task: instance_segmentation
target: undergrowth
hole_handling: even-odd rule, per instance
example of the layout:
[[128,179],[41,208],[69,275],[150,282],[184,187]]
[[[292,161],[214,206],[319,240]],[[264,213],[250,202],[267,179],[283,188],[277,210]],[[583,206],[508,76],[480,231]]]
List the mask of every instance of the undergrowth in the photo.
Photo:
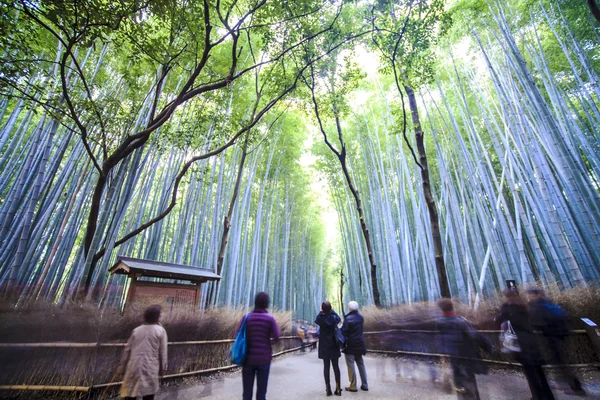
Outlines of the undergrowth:
[[[6,343],[15,342],[106,342],[127,340],[132,330],[143,322],[142,312],[137,313],[131,312],[124,313],[114,310],[100,310],[94,305],[86,303],[62,306],[40,302],[24,308],[15,309],[6,304],[0,305],[0,342]],[[246,310],[238,309],[212,308],[204,311],[180,310],[163,310],[160,321],[168,333],[169,341],[189,341],[227,339],[232,338]],[[274,312],[273,314],[283,332],[289,332],[291,328],[291,312]]]
[[[361,313],[365,319],[364,331],[374,331],[392,328],[425,328],[442,314],[435,302],[417,302],[410,304],[404,304],[389,308],[378,309],[372,306],[362,308]],[[570,323],[572,329],[583,329],[583,324],[579,318],[586,317],[600,325],[600,286],[587,286],[561,290],[555,286],[546,289],[547,296],[564,308],[568,314]],[[503,301],[502,293],[497,293],[481,300],[476,309],[470,304],[455,300],[455,307],[457,314],[464,317],[480,329],[499,329],[493,322]],[[521,288],[523,298],[527,301],[526,288]]]
[[[61,307],[53,304],[37,303],[16,310],[6,303],[0,305],[0,343],[37,342],[124,342],[135,327],[142,323],[142,313],[101,310],[90,304],[71,304]],[[61,348],[41,348],[11,347],[0,350],[0,384],[59,385],[90,386],[111,381],[123,347]],[[243,315],[248,310],[210,309],[203,311],[177,310],[164,310],[161,319],[171,342],[200,341],[232,338]],[[367,307],[360,310],[365,318],[364,331],[384,331],[392,329],[435,329],[434,321],[441,314],[435,302],[420,302],[386,309]],[[169,346],[169,374],[213,368],[228,365],[230,343],[204,345],[181,345]],[[585,317],[600,323],[600,290],[596,285],[565,290],[550,289],[547,294],[569,312],[572,329],[581,329],[583,325],[579,318]],[[366,336],[368,349],[432,353],[440,352],[435,347],[435,333],[394,332]],[[493,321],[502,302],[501,293],[482,299],[477,310],[470,304],[456,302],[456,311],[480,329],[497,329]],[[571,363],[599,362],[585,334],[572,335],[567,350]],[[284,335],[291,334],[291,312],[275,312],[274,315]],[[274,346],[274,352],[299,346],[297,340],[287,339]],[[495,353],[484,356],[500,361],[510,361],[506,355]],[[498,333],[487,332],[488,338],[498,346]]]
[[[0,307],[0,343],[95,342],[125,342],[133,329],[141,324],[143,318],[140,313],[122,313],[110,310],[101,311],[91,304],[73,304],[63,307],[51,304],[39,303],[16,310],[5,304]],[[123,347],[20,347],[0,348],[0,385],[15,384],[40,385],[89,386],[120,380],[114,374],[123,351]],[[239,323],[247,310],[210,309],[203,311],[179,310],[163,310],[161,322],[167,331],[169,342],[182,342],[224,339],[233,339]],[[229,365],[229,351],[231,343],[181,344],[169,346],[167,374],[173,374],[210,369]],[[291,312],[275,312],[274,315],[283,333],[290,335]],[[273,351],[277,352],[298,346],[298,340],[284,339],[273,346]]]

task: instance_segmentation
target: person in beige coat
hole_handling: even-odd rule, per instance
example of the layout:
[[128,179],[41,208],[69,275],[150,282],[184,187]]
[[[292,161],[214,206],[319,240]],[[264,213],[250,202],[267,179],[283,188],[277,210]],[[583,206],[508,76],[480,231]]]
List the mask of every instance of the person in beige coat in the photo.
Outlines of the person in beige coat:
[[160,318],[161,308],[158,304],[146,308],[144,315],[144,324],[134,329],[128,341],[121,359],[119,371],[124,373],[120,395],[126,399],[135,400],[138,396],[146,400],[153,400],[159,386],[159,375],[167,369],[167,334],[165,330],[158,322]]

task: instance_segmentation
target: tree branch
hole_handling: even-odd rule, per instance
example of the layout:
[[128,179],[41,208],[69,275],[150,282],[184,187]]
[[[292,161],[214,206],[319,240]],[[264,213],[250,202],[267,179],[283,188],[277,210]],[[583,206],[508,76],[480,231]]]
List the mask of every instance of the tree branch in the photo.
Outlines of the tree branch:
[[[413,8],[413,2],[411,1],[408,12],[405,18],[403,26],[396,40],[394,48],[391,56],[387,56],[376,41],[377,40],[373,39],[380,50],[391,62],[393,71],[395,84],[401,100],[402,118],[402,132],[403,138],[412,155],[414,162],[418,165],[420,169],[423,169],[407,136],[407,115],[404,95],[397,69],[397,59],[399,46],[405,35]],[[373,18],[373,20],[373,26],[375,23]]]
[[[26,15],[52,35],[58,39],[61,44],[65,47],[65,54],[72,59],[73,63],[76,67],[76,71],[82,81],[87,96],[98,119],[103,136],[106,134],[105,125],[98,108],[94,100],[90,89],[84,74],[79,63],[72,51],[72,49],[79,38],[70,38],[66,31],[62,27],[58,26],[65,34],[67,41],[59,34],[30,10],[28,6],[22,3],[22,10]],[[81,131],[82,126],[81,122],[75,113],[74,107],[70,99],[66,90],[66,85],[62,82],[63,94],[67,102],[71,115],[70,115]],[[101,174],[102,172],[96,159],[89,148],[89,144],[85,143],[86,139],[84,139],[84,143],[86,150],[90,156],[95,167]],[[63,71],[66,66],[66,61],[67,57],[63,56],[61,63],[61,80],[65,81]],[[83,129],[81,133],[83,137],[87,135],[87,130]],[[104,148],[105,156],[107,150]],[[84,35],[81,32],[79,36]],[[86,27],[84,31],[88,28]]]
[[[114,249],[166,217],[173,209],[177,202],[177,193],[181,181],[191,166],[196,162],[203,159],[209,158],[220,153],[230,147],[234,145],[238,138],[256,126],[267,112],[271,110],[277,103],[295,89],[299,80],[303,78],[304,72],[316,62],[343,45],[349,41],[368,33],[364,32],[346,39],[330,49],[326,52],[311,60],[298,71],[292,84],[276,97],[264,106],[256,115],[251,122],[234,134],[226,143],[215,149],[209,152],[193,157],[185,163],[175,181],[169,206],[159,215],[136,228],[115,242]],[[103,257],[106,252],[106,248],[101,248],[93,257],[93,263],[95,263]]]
[[70,113],[70,117],[74,120],[79,129],[84,147],[95,167],[102,176],[104,173],[91,149],[87,140],[87,129],[79,118],[72,102],[67,84],[66,75],[66,68],[65,66],[70,53],[70,48],[74,47],[74,43],[68,43],[66,51],[61,58],[60,67],[61,84],[63,97],[65,100]]
[[315,88],[315,78],[314,69],[311,64],[310,71],[311,80],[309,84],[307,79],[303,77],[303,81],[308,88],[311,92],[311,99],[315,111],[315,115],[318,122],[319,129],[323,136],[324,140],[326,144],[333,153],[339,158],[341,158],[341,154],[333,145],[329,140],[323,124],[319,109],[318,103],[316,99]]

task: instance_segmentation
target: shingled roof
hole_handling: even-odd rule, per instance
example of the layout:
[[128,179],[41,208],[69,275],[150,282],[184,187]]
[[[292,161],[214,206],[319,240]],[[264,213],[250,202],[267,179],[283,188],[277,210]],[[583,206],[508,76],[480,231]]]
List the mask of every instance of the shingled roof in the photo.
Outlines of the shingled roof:
[[133,258],[122,256],[118,258],[117,263],[108,271],[112,274],[121,274],[130,275],[134,273],[140,273],[144,276],[150,277],[187,280],[204,282],[209,281],[218,281],[222,277],[208,269],[179,264],[161,262],[149,260]]

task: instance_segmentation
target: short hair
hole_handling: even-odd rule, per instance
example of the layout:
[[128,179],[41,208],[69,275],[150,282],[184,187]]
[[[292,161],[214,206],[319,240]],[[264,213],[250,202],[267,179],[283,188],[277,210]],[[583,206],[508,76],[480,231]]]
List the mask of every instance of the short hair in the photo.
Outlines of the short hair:
[[255,308],[263,309],[267,309],[269,307],[270,299],[269,295],[265,292],[260,292],[256,295],[255,299],[255,303],[254,301]]
[[152,305],[147,308],[146,309],[144,313],[144,322],[148,324],[157,324],[160,318],[161,312],[162,309],[160,305]]
[[527,288],[527,293],[533,295],[540,296],[544,296],[545,294],[543,290],[537,287],[532,287],[528,289]]
[[506,298],[516,298],[520,297],[519,292],[515,289],[505,289],[504,288],[503,293]]
[[516,289],[505,289],[503,292],[505,297],[508,304],[512,304],[525,307],[525,304],[519,293]]
[[332,306],[330,302],[328,301],[324,301],[322,304],[321,308],[324,314],[330,314],[332,310]]
[[439,300],[438,300],[437,304],[440,309],[444,312],[450,312],[454,310],[454,306],[452,300],[448,298],[443,298]]
[[357,311],[359,308],[359,304],[355,301],[351,301],[348,303],[348,307],[350,311]]

